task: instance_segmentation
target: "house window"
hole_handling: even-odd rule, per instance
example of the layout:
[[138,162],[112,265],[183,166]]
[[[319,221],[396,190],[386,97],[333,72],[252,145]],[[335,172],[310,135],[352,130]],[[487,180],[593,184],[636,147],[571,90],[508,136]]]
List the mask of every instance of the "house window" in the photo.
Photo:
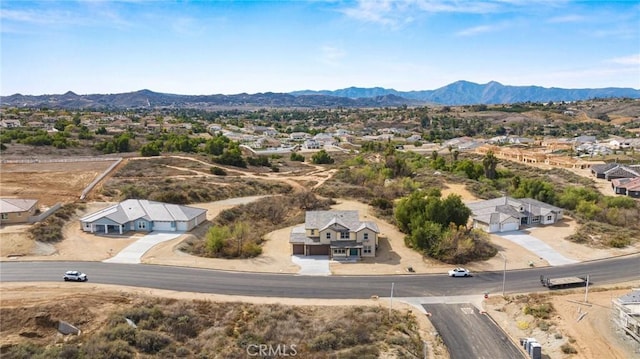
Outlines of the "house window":
[[551,221],[552,220],[552,216],[550,215],[548,215],[546,219],[547,221]]
[[349,232],[340,232],[340,239],[349,239]]
[[336,254],[346,254],[346,249],[342,248],[337,248],[339,249],[334,249],[333,253]]
[[372,252],[371,246],[363,246],[363,253],[366,254],[371,254]]
[[331,239],[331,234],[332,233],[328,232],[326,234],[326,239]]
[[368,241],[369,239],[368,233],[365,232],[363,235],[363,239],[364,241]]
[[535,223],[540,222],[540,217],[538,216],[536,216],[532,218],[532,222]]
[[8,213],[2,213],[1,215],[1,219],[5,220],[8,219]]
[[138,223],[138,229],[146,229],[146,222],[141,221],[139,222]]
[[176,228],[176,223],[177,222],[173,221],[171,223],[171,228]]
[[312,236],[315,235],[315,230],[313,229],[311,229],[310,233]]

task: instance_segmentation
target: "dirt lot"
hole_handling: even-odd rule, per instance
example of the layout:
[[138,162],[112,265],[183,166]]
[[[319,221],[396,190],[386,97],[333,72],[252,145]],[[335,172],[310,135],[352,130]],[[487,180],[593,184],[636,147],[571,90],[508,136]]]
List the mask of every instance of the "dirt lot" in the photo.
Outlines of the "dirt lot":
[[83,191],[97,176],[105,171],[114,162],[110,161],[100,161],[92,162],[63,162],[20,164],[0,164],[0,196],[38,199],[40,206],[49,207],[59,202],[66,203],[77,201]]
[[[557,332],[566,340],[572,339],[580,358],[631,358],[634,353],[612,339],[613,332],[605,326],[610,300],[624,291],[590,293],[589,314],[575,325],[576,305],[561,297],[552,297],[558,314],[553,318],[553,337],[544,339],[542,333],[522,331],[518,326],[522,309],[517,302],[507,303],[494,297],[487,301],[487,310],[512,337],[534,336],[548,348],[542,351],[552,358],[564,358],[560,351],[561,340],[554,338]],[[0,260],[78,260],[99,261],[109,258],[137,239],[139,235],[105,238],[81,232],[78,221],[72,221],[65,229],[65,240],[55,245],[37,245],[23,234],[27,226],[5,226],[0,229]],[[2,184],[0,193],[4,196],[36,197],[46,204],[79,198],[79,192],[111,163],[99,163],[95,168],[84,163],[64,167],[53,164],[43,164],[28,170],[17,166],[2,165]],[[331,264],[333,274],[389,274],[406,273],[406,268],[410,266],[419,273],[443,273],[451,266],[422,257],[404,246],[403,235],[392,225],[374,216],[372,210],[364,203],[339,199],[334,209],[355,209],[360,211],[361,219],[376,221],[381,231],[381,248],[377,257],[357,263]],[[188,234],[155,247],[143,257],[143,262],[197,267],[266,272],[295,273],[299,268],[290,262],[289,227],[267,234],[263,255],[253,259],[240,260],[209,259],[190,256],[175,249]],[[99,296],[94,300],[106,302],[123,293],[146,293],[171,297],[202,298],[202,294],[177,293],[152,291],[146,289],[111,287],[92,285],[83,287],[82,293],[71,292],[60,284],[1,284],[2,295],[1,306],[44,303],[57,298],[88,296],[90,292]],[[597,259],[639,251],[637,246],[622,250],[612,249],[595,249],[569,242],[563,239],[574,232],[576,224],[572,219],[567,218],[557,225],[532,229],[535,236],[566,256],[581,260]],[[525,268],[531,260],[537,266],[547,266],[546,262],[525,249],[497,236],[492,236],[491,241],[507,256],[507,269]],[[298,186],[319,185],[331,175],[316,168],[313,172],[301,174],[272,174],[260,177],[287,181]],[[242,298],[211,295],[212,300],[243,300],[262,303],[273,302],[297,304],[318,304],[317,301],[283,300],[279,298]],[[498,256],[490,260],[468,265],[472,271],[491,270],[502,270],[503,260]],[[212,220],[220,211],[231,206],[213,202],[193,205],[208,209],[208,218]],[[460,185],[450,185],[442,191],[444,196],[453,193],[461,195],[464,200],[474,200],[473,196]],[[83,213],[90,213],[109,204],[103,203],[89,203]],[[320,304],[350,305],[350,301],[324,301]],[[433,332],[428,321],[424,319],[424,330]],[[22,255],[18,259],[6,257],[13,254]],[[580,299],[580,293],[570,298]]]
[[[612,318],[612,300],[640,286],[640,280],[609,288],[590,288],[585,304],[585,289],[534,296],[534,303],[550,303],[553,309],[548,319],[536,319],[532,314],[525,314],[524,310],[526,298],[522,296],[509,296],[506,300],[499,296],[490,298],[484,303],[488,314],[504,329],[516,343],[521,338],[535,338],[542,346],[542,353],[548,358],[566,358],[597,359],[606,358],[617,359],[640,358],[640,343],[633,341],[614,325]],[[563,353],[562,345],[573,347],[578,353],[572,355]]]

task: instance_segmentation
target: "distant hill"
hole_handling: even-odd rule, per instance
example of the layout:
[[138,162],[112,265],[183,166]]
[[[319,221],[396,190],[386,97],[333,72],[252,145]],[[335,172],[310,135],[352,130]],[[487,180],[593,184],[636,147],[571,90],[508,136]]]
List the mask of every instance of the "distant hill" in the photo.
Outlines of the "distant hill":
[[598,98],[640,98],[640,90],[629,88],[570,89],[554,88],[546,88],[538,86],[506,86],[494,81],[484,84],[478,84],[466,81],[458,81],[435,90],[411,91],[404,92],[377,87],[373,88],[361,88],[353,87],[332,91],[300,91],[292,92],[293,95],[301,95],[318,94],[334,96],[341,96],[355,99],[390,94],[404,98],[442,105],[504,104],[509,104],[521,102],[577,101]]
[[134,92],[117,94],[101,94],[79,95],[72,92],[68,92],[62,95],[43,95],[35,96],[18,94],[0,97],[0,102],[3,107],[37,107],[60,108],[93,109],[171,108],[193,108],[206,109],[239,108],[322,108],[338,107],[359,108],[388,107],[423,105],[423,101],[408,99],[389,94],[379,96],[362,98],[353,98],[313,94],[296,96],[284,93],[268,93],[225,95],[182,95],[159,93],[148,90],[142,90]]
[[297,91],[289,93],[270,93],[223,95],[183,95],[159,93],[148,90],[116,94],[101,94],[79,95],[71,91],[60,95],[24,95],[18,94],[0,97],[0,104],[4,107],[37,107],[83,109],[167,108],[190,108],[209,109],[232,108],[327,108],[335,107],[358,108],[417,106],[430,104],[449,105],[498,104],[508,104],[520,102],[553,102],[587,100],[597,98],[640,98],[640,90],[628,88],[576,89],[547,88],[536,86],[506,86],[494,81],[483,85],[465,81],[458,81],[435,90],[413,91],[404,92],[377,87],[371,88],[361,88],[353,87],[332,91]]

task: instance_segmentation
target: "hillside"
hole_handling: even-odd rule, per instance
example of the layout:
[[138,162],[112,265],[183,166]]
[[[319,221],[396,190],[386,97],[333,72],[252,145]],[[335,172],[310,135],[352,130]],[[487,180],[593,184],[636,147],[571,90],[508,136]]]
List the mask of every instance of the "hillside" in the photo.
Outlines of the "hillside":
[[542,103],[585,100],[599,98],[640,98],[640,90],[627,88],[577,89],[545,88],[536,86],[506,86],[496,82],[491,82],[482,85],[466,81],[458,81],[435,90],[413,91],[404,92],[381,88],[360,88],[354,87],[333,91],[297,91],[289,93],[268,93],[223,95],[183,95],[153,92],[147,89],[128,93],[79,95],[71,91],[58,95],[26,95],[18,94],[0,97],[0,101],[3,107],[38,107],[76,109],[120,109],[143,108],[184,108],[207,109],[239,108],[376,108],[405,106],[418,106],[430,104],[445,105],[502,104],[530,102]]

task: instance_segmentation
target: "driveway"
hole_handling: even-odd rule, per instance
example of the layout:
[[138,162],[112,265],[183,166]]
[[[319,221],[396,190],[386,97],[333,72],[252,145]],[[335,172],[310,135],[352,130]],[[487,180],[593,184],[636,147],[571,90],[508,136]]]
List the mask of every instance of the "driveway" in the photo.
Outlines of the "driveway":
[[151,232],[128,246],[111,258],[103,261],[109,263],[119,263],[136,264],[141,263],[142,256],[149,250],[156,245],[163,242],[174,239],[183,234],[183,232]]
[[329,267],[329,261],[330,261],[328,256],[310,256],[292,255],[291,258],[292,262],[297,265],[301,267],[297,274],[301,275],[316,276],[327,276],[332,274]]
[[577,263],[578,261],[564,256],[558,252],[541,240],[532,236],[519,231],[513,231],[511,232],[506,232],[498,234],[499,236],[519,245],[534,253],[548,262],[552,266],[559,266],[569,264]]

